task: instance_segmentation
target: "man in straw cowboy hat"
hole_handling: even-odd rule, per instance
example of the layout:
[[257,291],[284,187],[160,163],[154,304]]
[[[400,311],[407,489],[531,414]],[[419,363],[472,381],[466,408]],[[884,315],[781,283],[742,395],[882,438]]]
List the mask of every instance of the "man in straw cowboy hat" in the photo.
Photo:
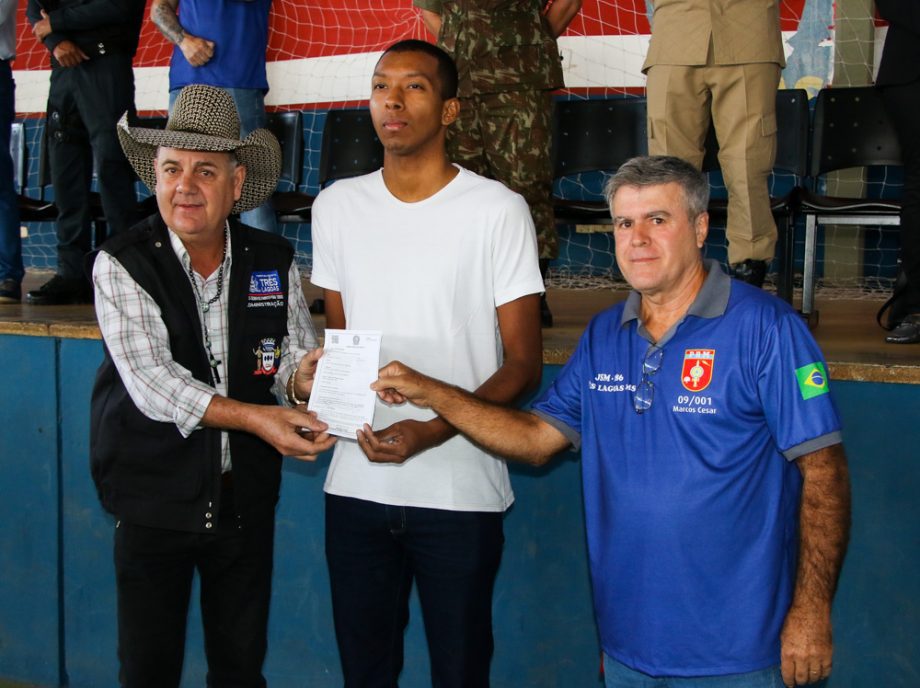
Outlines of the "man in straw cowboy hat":
[[96,256],[92,272],[98,317],[106,355],[97,375],[91,407],[91,468],[101,502],[116,518],[114,545],[118,603],[120,678],[123,686],[179,686],[190,588],[194,569],[199,571],[209,686],[262,686],[273,549],[274,509],[278,497],[282,454],[310,460],[334,443],[322,423],[298,408],[278,407],[276,399],[285,398],[288,406],[301,407],[311,390],[317,343],[289,242],[246,226],[229,215],[258,206],[275,188],[280,166],[279,144],[267,130],[256,130],[241,141],[238,115],[229,94],[212,86],[192,85],[182,90],[165,130],[134,128],[122,117],[117,131],[126,156],[142,180],[156,193],[159,213],[106,242]]

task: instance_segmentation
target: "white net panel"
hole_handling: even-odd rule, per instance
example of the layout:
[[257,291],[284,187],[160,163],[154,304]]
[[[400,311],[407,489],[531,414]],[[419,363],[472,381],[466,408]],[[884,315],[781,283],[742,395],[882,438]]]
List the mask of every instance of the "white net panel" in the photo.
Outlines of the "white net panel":
[[[268,61],[271,89],[266,100],[270,109],[297,109],[304,112],[305,167],[298,188],[308,193],[318,193],[317,171],[323,124],[330,109],[365,105],[370,71],[381,50],[398,39],[428,35],[410,0],[275,0],[271,11]],[[560,98],[592,98],[642,94],[645,86],[641,66],[648,45],[650,5],[646,0],[585,0],[581,11],[559,42],[568,86]],[[843,17],[844,24],[836,25],[833,0],[782,0],[781,10],[788,65],[783,74],[783,87],[806,88],[812,94],[831,82],[834,69],[834,40],[853,42],[845,72],[871,74],[875,41],[872,23],[866,15]],[[852,236],[827,237],[819,255],[826,281],[840,280],[857,290],[890,284],[897,252],[896,232],[868,230],[854,243]],[[29,156],[27,193],[38,196],[38,146],[47,90],[48,70],[47,51],[34,40],[24,16],[24,3],[20,3],[20,25],[16,68],[18,112],[25,117]],[[581,233],[573,227],[562,227],[560,257],[551,266],[550,284],[569,287],[594,286],[618,280],[611,242],[607,233]],[[159,114],[166,111],[168,64],[172,48],[149,21],[145,21],[136,62],[136,103],[141,114]],[[31,225],[23,250],[30,267],[54,268],[54,235],[52,223]],[[586,175],[561,181],[556,190],[568,197],[597,197],[604,181],[601,175]],[[309,272],[311,247],[309,225],[284,225],[283,232],[296,245],[299,261]],[[725,259],[724,231],[715,226],[706,252],[719,260]],[[885,172],[874,182],[880,194],[897,193],[897,182]],[[797,180],[781,177],[771,181],[773,192],[789,188]],[[717,174],[713,177],[714,195],[725,194]],[[831,271],[823,269],[825,252],[836,265]]]

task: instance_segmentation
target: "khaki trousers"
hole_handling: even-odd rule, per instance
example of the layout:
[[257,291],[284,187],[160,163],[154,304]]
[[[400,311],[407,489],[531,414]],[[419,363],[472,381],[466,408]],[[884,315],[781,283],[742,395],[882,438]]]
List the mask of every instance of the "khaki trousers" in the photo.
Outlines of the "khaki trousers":
[[776,147],[775,98],[780,76],[780,66],[774,63],[690,66],[654,65],[649,69],[647,82],[649,155],[675,155],[700,168],[704,157],[704,142],[711,119],[714,124],[720,148],[718,156],[729,195],[727,230],[729,262],[733,264],[752,259],[770,262],[774,256],[777,230],[769,205],[768,178],[774,163]]

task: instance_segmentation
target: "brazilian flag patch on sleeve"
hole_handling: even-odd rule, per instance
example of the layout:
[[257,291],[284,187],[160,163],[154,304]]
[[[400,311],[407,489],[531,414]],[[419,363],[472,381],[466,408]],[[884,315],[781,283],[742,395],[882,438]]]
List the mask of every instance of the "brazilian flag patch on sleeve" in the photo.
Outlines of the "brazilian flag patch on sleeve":
[[823,363],[819,362],[815,362],[796,369],[796,375],[803,400],[807,400],[828,393],[829,391],[827,374]]

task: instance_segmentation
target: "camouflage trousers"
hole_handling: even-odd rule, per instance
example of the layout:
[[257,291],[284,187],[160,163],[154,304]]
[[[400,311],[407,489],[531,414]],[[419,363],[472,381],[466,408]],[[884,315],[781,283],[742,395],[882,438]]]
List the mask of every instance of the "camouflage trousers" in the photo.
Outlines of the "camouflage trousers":
[[541,260],[555,258],[558,254],[558,240],[552,208],[552,186],[551,135],[553,102],[550,91],[537,90],[478,95],[461,99],[460,117],[448,130],[448,151],[453,161],[480,175],[496,179],[524,197],[531,211],[536,230]]

